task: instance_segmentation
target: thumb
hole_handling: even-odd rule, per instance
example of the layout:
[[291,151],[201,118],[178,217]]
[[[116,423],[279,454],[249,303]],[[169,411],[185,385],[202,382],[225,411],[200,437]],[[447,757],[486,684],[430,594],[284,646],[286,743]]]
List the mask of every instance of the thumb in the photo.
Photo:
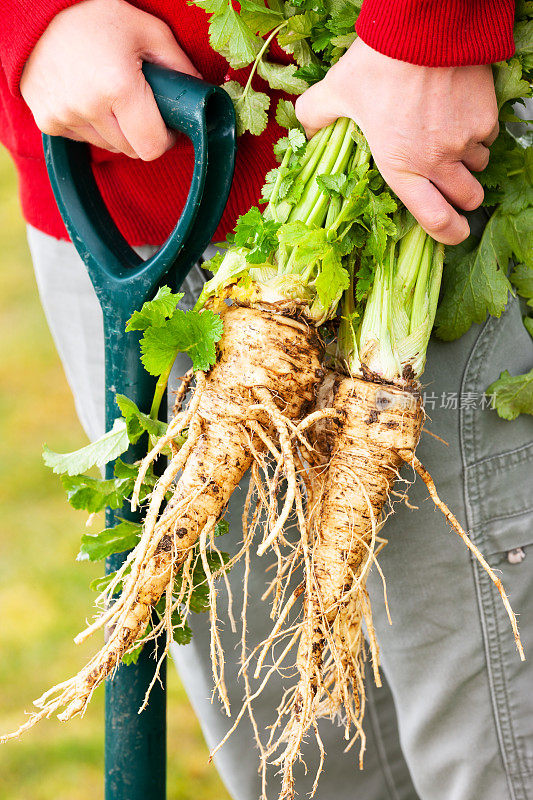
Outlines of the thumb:
[[181,72],[203,79],[202,75],[196,68],[176,40],[172,31],[165,23],[158,19],[152,18],[150,26],[144,26],[142,44],[139,53],[142,59],[176,71]]
[[300,96],[296,99],[295,108],[296,116],[304,128],[308,138],[311,138],[315,133],[333,122],[342,115],[341,111],[337,109],[333,98],[325,85],[324,80],[313,85]]

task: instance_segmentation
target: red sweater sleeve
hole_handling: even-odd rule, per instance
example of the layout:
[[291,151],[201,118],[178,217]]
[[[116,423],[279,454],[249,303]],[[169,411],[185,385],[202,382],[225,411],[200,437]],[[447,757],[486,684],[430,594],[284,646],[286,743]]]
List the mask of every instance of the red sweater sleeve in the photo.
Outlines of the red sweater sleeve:
[[9,88],[13,95],[20,96],[19,83],[24,65],[39,38],[55,15],[64,9],[82,0],[23,0],[0,0],[0,60],[6,76]]
[[418,65],[433,66],[453,66],[485,64],[507,59],[514,53],[513,28],[515,4],[514,0],[364,0],[356,25],[357,33],[365,43],[374,49],[390,57]]

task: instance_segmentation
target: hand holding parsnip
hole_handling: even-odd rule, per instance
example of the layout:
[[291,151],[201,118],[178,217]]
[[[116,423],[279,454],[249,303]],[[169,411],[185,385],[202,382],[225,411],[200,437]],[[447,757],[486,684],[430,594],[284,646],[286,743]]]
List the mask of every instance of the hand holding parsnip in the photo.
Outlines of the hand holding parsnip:
[[468,211],[476,209],[483,201],[483,187],[471,173],[483,171],[489,162],[489,147],[498,134],[498,114],[491,65],[455,67],[423,67],[393,59],[370,48],[358,38],[323,79],[298,98],[296,105],[297,116],[310,136],[340,116],[351,117],[365,134],[377,166],[388,184],[431,236],[444,244],[458,244],[469,235],[468,221],[454,207]]

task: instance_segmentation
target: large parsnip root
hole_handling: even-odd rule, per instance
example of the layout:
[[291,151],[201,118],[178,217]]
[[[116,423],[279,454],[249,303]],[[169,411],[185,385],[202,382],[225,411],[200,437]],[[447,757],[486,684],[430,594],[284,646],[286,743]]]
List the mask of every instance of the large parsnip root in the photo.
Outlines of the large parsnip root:
[[[80,641],[106,623],[109,634],[105,645],[75,677],[53,688],[35,702],[42,710],[32,715],[12,736],[17,736],[40,720],[63,708],[59,718],[64,721],[83,713],[95,688],[116,669],[125,653],[136,645],[150,622],[153,608],[165,591],[172,598],[167,589],[204,531],[204,545],[235,488],[252,462],[253,453],[261,450],[274,431],[282,443],[290,440],[290,420],[296,420],[314,399],[315,387],[323,374],[320,365],[320,343],[315,330],[294,319],[243,307],[231,307],[223,312],[224,333],[220,342],[217,362],[205,378],[200,374],[196,392],[189,405],[189,410],[170,426],[174,434],[188,425],[188,441],[172,459],[155,488],[149,506],[141,540],[108,590],[108,595],[122,578],[124,588],[117,600],[76,640]],[[287,449],[281,447],[279,466],[287,481],[289,502],[297,490],[294,464]],[[172,498],[160,514],[161,505],[180,468],[182,472],[174,488]],[[170,614],[166,614],[168,645],[171,641]],[[224,695],[223,679],[218,673],[219,692]]]
[[[364,681],[365,651],[363,624],[366,629],[376,684],[380,686],[378,650],[366,586],[366,579],[382,540],[379,536],[384,508],[403,463],[411,464],[425,481],[435,502],[496,584],[510,616],[519,652],[523,655],[515,619],[500,581],[436,493],[430,477],[415,456],[424,416],[416,385],[403,389],[384,383],[346,378],[339,384],[334,403],[338,421],[336,434],[332,425],[327,428],[327,439],[332,440],[330,465],[321,481],[321,498],[309,515],[309,561],[307,565],[303,613],[297,657],[298,685],[284,699],[279,709],[278,724],[272,732],[266,754],[268,758],[282,745],[283,750],[273,763],[281,766],[283,779],[280,799],[294,798],[293,766],[300,757],[303,740],[312,731],[321,747],[316,720],[325,716],[342,721],[348,748],[359,738],[361,767],[364,748],[363,720],[365,701]],[[277,733],[287,715],[288,719],[283,730]]]

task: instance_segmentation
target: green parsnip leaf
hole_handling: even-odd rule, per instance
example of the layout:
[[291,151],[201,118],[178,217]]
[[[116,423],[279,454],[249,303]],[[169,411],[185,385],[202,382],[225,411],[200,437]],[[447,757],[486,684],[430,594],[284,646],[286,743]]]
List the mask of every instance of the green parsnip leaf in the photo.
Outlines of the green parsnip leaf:
[[80,449],[70,453],[64,454],[55,453],[44,444],[43,449],[43,459],[45,464],[57,474],[67,473],[70,477],[85,472],[95,466],[101,467],[121,455],[128,449],[129,443],[126,420],[117,418],[111,430],[99,439]]
[[167,424],[157,419],[153,419],[148,415],[140,411],[135,403],[124,395],[116,395],[116,402],[126,422],[129,439],[131,443],[136,443],[143,433],[147,432],[152,436],[159,438],[166,433],[168,426]]
[[142,529],[142,524],[124,520],[114,527],[107,528],[96,534],[84,533],[81,538],[81,546],[77,557],[78,561],[86,560],[95,561],[102,560],[113,554],[121,553],[134,548],[139,541]]
[[199,311],[183,311],[178,309],[169,320],[159,327],[151,327],[146,330],[141,340],[141,360],[146,370],[152,375],[157,376],[164,372],[174,360],[178,352],[188,353],[193,362],[193,369],[198,370],[207,370],[216,360],[215,343],[222,337],[223,325],[220,317],[209,310]]
[[231,0],[193,0],[193,4],[203,8],[209,15],[209,39],[211,47],[226,58],[232,68],[239,69],[252,63],[260,50],[263,41],[247,26],[245,21],[233,7]]
[[290,101],[284,99],[280,99],[277,106],[275,118],[280,126],[289,129],[301,128],[295,113],[294,104]]
[[236,81],[229,81],[224,83],[222,88],[228,93],[233,100],[236,114],[237,131],[237,135],[241,135],[247,131],[254,135],[260,135],[266,127],[268,119],[267,112],[270,102],[268,95],[262,92],[258,92],[249,87],[246,92],[242,86]]
[[506,62],[501,62],[493,66],[495,81],[495,87],[498,109],[501,109],[505,103],[519,98],[529,96],[530,92],[530,87],[527,81],[522,79],[522,67],[518,58],[514,58]]
[[533,369],[524,375],[512,376],[506,369],[496,381],[488,387],[487,393],[492,396],[492,403],[499,416],[507,420],[513,420],[521,413],[533,414]]
[[342,294],[348,287],[350,283],[349,273],[342,265],[340,256],[333,247],[322,259],[322,268],[315,281],[318,297],[322,305],[326,308],[339,300]]
[[144,303],[141,310],[134,312],[127,325],[126,331],[141,330],[145,330],[151,326],[159,326],[163,324],[166,318],[170,317],[175,309],[178,303],[183,297],[183,293],[173,293],[168,286],[161,286],[153,300]]
[[518,294],[525,299],[530,307],[533,307],[533,268],[525,264],[519,264],[513,271],[510,276],[510,281],[517,290]]
[[271,89],[284,91],[290,94],[302,94],[308,87],[307,82],[294,75],[296,67],[293,65],[283,65],[266,61],[262,59],[258,63],[257,70],[258,74],[268,83]]
[[264,3],[263,0],[240,0],[241,17],[251,31],[263,35],[269,32],[279,25],[284,19],[282,12],[271,8]]
[[246,255],[246,262],[259,264],[265,262],[277,245],[277,234],[280,224],[272,220],[265,220],[257,207],[252,207],[248,212],[240,217],[235,228],[235,244],[240,247],[246,247],[250,250]]
[[443,297],[436,316],[436,332],[439,337],[446,340],[453,340],[467,331],[473,323],[482,323],[487,315],[500,316],[505,307],[511,285],[506,275],[508,263],[512,250],[508,240],[512,232],[507,219],[497,212],[489,219],[478,245],[472,237],[461,245],[447,248],[443,284]]

